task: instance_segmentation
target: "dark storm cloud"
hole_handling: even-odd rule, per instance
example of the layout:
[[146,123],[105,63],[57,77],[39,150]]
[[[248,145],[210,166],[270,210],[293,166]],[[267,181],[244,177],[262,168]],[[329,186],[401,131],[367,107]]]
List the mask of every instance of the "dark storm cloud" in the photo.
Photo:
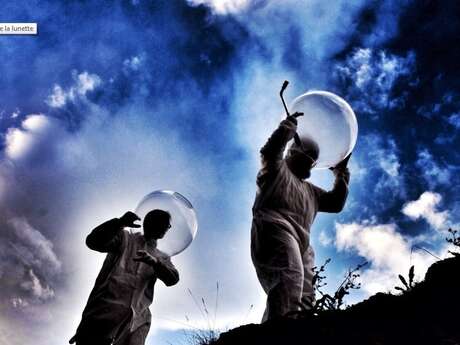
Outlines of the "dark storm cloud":
[[11,218],[5,223],[2,222],[2,241],[0,247],[1,258],[0,271],[1,280],[7,284],[2,284],[2,299],[7,299],[16,308],[23,307],[30,303],[44,302],[54,297],[54,290],[49,285],[61,271],[61,264],[53,248],[53,244],[39,231],[31,226],[25,218]]

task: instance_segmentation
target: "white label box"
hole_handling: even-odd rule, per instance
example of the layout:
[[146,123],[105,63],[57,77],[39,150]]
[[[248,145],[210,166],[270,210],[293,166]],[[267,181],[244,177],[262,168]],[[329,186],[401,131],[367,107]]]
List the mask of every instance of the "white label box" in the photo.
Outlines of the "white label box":
[[0,23],[0,35],[37,35],[38,31],[38,27],[37,23]]

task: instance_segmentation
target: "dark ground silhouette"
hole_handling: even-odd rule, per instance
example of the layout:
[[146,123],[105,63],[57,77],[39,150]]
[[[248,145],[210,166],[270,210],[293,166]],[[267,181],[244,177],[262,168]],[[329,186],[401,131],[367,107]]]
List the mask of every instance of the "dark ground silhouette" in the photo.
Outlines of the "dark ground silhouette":
[[335,345],[340,344],[369,345],[407,345],[412,344],[447,345],[460,344],[460,255],[434,263],[428,270],[423,281],[401,295],[395,295],[379,293],[345,310],[323,312],[318,316],[305,315],[298,319],[283,319],[272,320],[260,325],[252,324],[239,327],[222,334],[219,338],[210,345],[260,344],[262,345],[279,344]]

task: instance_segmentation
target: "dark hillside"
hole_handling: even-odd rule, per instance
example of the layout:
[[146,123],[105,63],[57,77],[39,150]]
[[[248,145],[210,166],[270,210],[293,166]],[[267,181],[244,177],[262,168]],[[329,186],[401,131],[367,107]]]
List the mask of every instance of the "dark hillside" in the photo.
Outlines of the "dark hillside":
[[412,344],[447,345],[460,344],[460,255],[434,263],[426,273],[425,279],[410,290],[400,295],[395,295],[379,293],[345,310],[335,311],[326,311],[317,316],[306,315],[297,319],[281,319],[272,321],[259,325],[254,324],[242,326],[222,334],[212,345],[224,345],[257,344],[263,345],[276,344],[334,345],[343,344],[366,345],[405,345]]

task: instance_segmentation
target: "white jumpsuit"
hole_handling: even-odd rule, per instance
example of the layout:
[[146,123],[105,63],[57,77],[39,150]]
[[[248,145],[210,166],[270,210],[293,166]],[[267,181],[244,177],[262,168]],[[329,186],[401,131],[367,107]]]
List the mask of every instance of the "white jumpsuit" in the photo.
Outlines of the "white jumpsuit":
[[344,205],[348,191],[349,174],[347,169],[335,172],[336,178],[333,189],[328,192],[306,181],[301,180],[292,173],[283,157],[284,150],[288,141],[293,138],[296,131],[296,124],[288,120],[284,120],[271,136],[265,146],[261,149],[262,167],[257,176],[257,183],[258,189],[253,208],[253,219],[251,233],[251,254],[258,278],[264,290],[267,294],[267,303],[263,321],[282,316],[287,313],[309,307],[314,301],[314,292],[312,284],[314,259],[314,251],[310,244],[310,228],[317,212],[340,212]]
[[[155,283],[158,277],[168,286],[176,284],[180,278],[168,255],[156,249],[156,240],[147,241],[141,233],[131,233],[122,229],[118,219],[113,219],[102,224],[93,230],[87,238],[86,243],[91,249],[108,253],[82,315],[82,319],[76,334],[71,341],[79,344],[104,344],[143,345],[151,323],[151,315],[149,307],[152,303]],[[134,261],[138,250],[144,250],[158,259],[159,263],[154,267],[146,263]]]

